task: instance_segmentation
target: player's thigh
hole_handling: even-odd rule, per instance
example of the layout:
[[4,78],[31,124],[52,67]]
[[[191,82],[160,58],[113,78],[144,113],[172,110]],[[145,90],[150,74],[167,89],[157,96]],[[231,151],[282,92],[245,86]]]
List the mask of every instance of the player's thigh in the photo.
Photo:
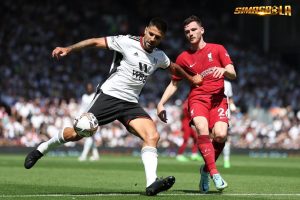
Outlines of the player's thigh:
[[208,135],[209,133],[209,129],[208,125],[209,121],[209,103],[205,101],[194,101],[190,103],[190,112],[192,119],[192,123],[195,127],[198,134],[204,135]]
[[134,118],[136,119],[132,119],[129,123],[129,127],[134,130],[135,134],[136,134],[140,137],[145,141],[151,141],[156,143],[159,139],[159,135],[157,131],[156,127],[154,123],[151,119],[147,118]]
[[227,113],[228,107],[228,103],[226,98],[220,98],[219,100],[212,102],[213,106],[210,111],[209,113],[209,117],[210,121],[209,122],[209,128],[212,129],[214,129],[213,128],[217,122],[224,122],[228,124],[229,119],[228,118]]
[[210,120],[209,127],[212,131],[214,137],[226,138],[227,134],[229,120],[227,115],[228,105],[227,98],[222,98],[218,101],[220,102],[215,102],[215,106],[211,109],[210,114]]
[[128,102],[124,104],[123,103],[121,113],[122,111],[122,116],[117,119],[126,127],[128,131],[141,138],[145,141],[147,142],[149,140],[154,140],[154,141],[158,140],[159,136],[157,132],[156,127],[153,121],[146,111],[137,103],[134,103]]
[[117,119],[120,115],[120,110],[122,106],[121,106],[124,101],[106,94],[102,93],[97,94],[93,101],[92,102],[88,111],[94,114],[98,121],[99,125],[103,125],[111,122]]
[[217,121],[219,122],[216,122],[212,130],[213,136],[214,137],[220,138],[222,139],[226,139],[227,137],[228,125],[227,123],[222,121]]

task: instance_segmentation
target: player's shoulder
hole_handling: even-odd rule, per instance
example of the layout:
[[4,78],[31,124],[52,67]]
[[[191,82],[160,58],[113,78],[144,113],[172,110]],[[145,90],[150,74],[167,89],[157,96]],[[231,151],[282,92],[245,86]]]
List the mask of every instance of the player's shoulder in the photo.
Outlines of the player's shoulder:
[[116,40],[116,39],[119,40],[123,40],[131,42],[134,41],[138,42],[140,41],[140,37],[138,36],[134,36],[127,34],[129,35],[117,35],[113,36],[113,39]]
[[140,39],[140,36],[134,36],[129,34],[125,36],[127,37],[127,38],[131,40],[138,41],[139,43]]
[[185,50],[181,52],[178,56],[178,57],[182,57],[187,56],[193,53],[193,52],[189,50]]
[[207,43],[208,46],[215,47],[223,47],[223,45],[222,44],[214,43]]
[[176,60],[184,59],[190,56],[193,52],[192,52],[189,50],[185,50],[183,51],[178,55]]
[[156,48],[153,49],[153,53],[154,53],[158,55],[165,55],[165,53],[162,49]]
[[224,49],[224,46],[222,44],[214,43],[207,43],[207,47],[217,49]]

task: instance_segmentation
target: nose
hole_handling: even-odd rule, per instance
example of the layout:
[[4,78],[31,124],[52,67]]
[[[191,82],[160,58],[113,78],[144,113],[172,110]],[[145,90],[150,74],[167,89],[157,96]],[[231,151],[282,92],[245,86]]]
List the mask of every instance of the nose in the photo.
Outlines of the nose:
[[155,40],[155,36],[151,36],[150,38],[150,42],[154,42]]

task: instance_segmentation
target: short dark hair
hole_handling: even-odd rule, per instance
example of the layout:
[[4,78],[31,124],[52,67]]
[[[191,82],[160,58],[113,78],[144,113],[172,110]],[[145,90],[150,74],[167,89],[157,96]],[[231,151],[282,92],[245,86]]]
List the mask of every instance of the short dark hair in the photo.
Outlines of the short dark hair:
[[200,18],[194,15],[191,16],[185,19],[183,23],[183,27],[184,27],[189,24],[189,23],[194,22],[198,23],[199,26],[202,26],[202,22],[201,22]]
[[166,22],[162,19],[158,17],[154,17],[156,18],[152,18],[150,21],[148,26],[151,27],[149,26],[153,26],[157,27],[164,35],[167,32],[168,26]]

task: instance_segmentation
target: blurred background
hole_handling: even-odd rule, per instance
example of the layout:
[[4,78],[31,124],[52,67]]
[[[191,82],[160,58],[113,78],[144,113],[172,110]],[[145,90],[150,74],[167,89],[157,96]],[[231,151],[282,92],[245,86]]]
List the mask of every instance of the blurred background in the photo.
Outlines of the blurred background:
[[[39,1],[35,0],[1,0],[0,5],[0,127],[0,146],[2,152],[11,147],[33,147],[57,133],[65,126],[71,124],[73,119],[79,113],[81,97],[85,92],[85,85],[90,81],[95,86],[105,78],[109,71],[113,53],[109,51],[93,49],[79,52],[59,61],[51,59],[51,52],[57,46],[66,46],[88,38],[122,34],[141,35],[149,20],[153,17],[160,16],[168,22],[169,28],[166,38],[161,47],[174,62],[180,52],[187,48],[183,32],[182,21],[190,15],[197,15],[202,19],[205,30],[204,38],[206,42],[223,44],[228,51],[237,70],[238,78],[233,83],[233,98],[237,109],[232,113],[231,130],[233,152],[258,150],[299,153],[300,143],[300,29],[299,5],[293,0],[280,1],[270,0],[231,0],[221,1],[191,0],[183,2],[152,0],[127,1],[91,0],[50,0]],[[177,93],[167,106],[168,124],[161,123],[156,117],[156,105],[171,78],[166,71],[159,70],[149,80],[141,95],[140,102],[150,114],[156,124],[161,137],[159,147],[170,153],[175,152],[182,142],[181,122],[180,120],[182,112],[181,104],[189,91],[188,83],[183,83]],[[120,147],[132,148],[141,146],[140,140],[127,132],[118,121],[101,127],[100,134],[96,134],[97,144],[100,148]],[[292,16],[233,15],[235,8],[241,6],[261,6],[264,5],[292,5]],[[72,147],[80,147],[82,143],[73,143]]]

